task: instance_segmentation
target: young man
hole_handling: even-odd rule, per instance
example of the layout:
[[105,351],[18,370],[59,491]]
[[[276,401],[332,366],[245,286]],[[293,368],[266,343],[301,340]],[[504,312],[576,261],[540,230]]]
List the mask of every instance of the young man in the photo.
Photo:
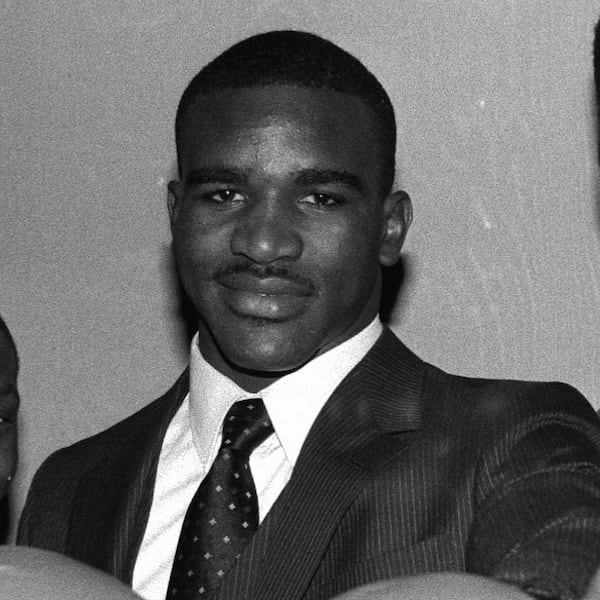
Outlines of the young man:
[[600,560],[600,428],[593,410],[577,392],[566,385],[467,379],[449,375],[415,357],[380,321],[381,267],[396,264],[413,213],[408,195],[394,190],[395,119],[387,93],[361,63],[333,44],[307,33],[273,32],[242,41],[217,58],[194,78],[182,96],[175,122],[180,179],[169,185],[169,207],[175,255],[182,283],[198,315],[198,334],[192,342],[190,368],[165,396],[109,430],[52,455],[35,477],[20,525],[20,542],[65,553],[119,576],[146,598],[324,599],[373,581],[437,571],[468,572],[505,581],[541,598],[580,598]]

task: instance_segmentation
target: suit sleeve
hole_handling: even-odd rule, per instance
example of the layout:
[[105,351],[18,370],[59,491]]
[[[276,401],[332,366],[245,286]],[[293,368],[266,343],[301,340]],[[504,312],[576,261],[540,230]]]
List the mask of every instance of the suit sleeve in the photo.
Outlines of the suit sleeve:
[[74,491],[77,479],[75,466],[64,460],[65,451],[63,450],[52,455],[43,463],[34,476],[19,523],[17,535],[17,545],[32,546],[57,552],[64,552],[68,526],[68,520]]
[[600,564],[600,425],[597,417],[585,399],[574,389],[563,384],[529,384],[517,402],[508,407],[498,402],[502,409],[485,421],[481,431],[480,456],[474,489],[475,511],[466,554],[467,571],[497,578],[517,585],[536,598],[570,600],[583,597],[591,579]]

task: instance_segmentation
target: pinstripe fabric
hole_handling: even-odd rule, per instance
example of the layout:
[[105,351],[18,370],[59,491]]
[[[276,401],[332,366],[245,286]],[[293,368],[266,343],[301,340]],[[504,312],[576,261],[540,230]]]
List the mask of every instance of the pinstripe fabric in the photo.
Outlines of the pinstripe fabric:
[[[441,570],[465,570],[508,580],[539,596],[551,598],[578,598],[600,560],[600,427],[594,411],[576,391],[565,385],[467,379],[446,374],[414,357],[390,332],[386,332],[367,356],[339,386],[321,412],[308,435],[290,481],[214,597],[219,600],[301,600],[324,600],[350,588],[383,578]],[[130,581],[132,566],[146,522],[160,444],[167,424],[186,391],[185,376],[165,397],[105,433],[60,452],[43,465],[33,483],[20,526],[19,542],[65,552]]]
[[167,394],[144,409],[141,414],[134,415],[102,433],[55,453],[40,468],[34,478],[19,525],[17,543],[61,552],[115,575],[128,583],[131,579],[134,561],[141,542],[150,506],[159,451],[168,424],[186,395],[189,384],[189,374],[187,369]]

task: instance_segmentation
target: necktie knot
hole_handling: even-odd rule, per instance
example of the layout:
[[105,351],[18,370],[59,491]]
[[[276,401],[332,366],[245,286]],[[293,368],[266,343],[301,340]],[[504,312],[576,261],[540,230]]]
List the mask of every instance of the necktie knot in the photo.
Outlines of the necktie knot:
[[235,402],[226,414],[223,425],[223,436],[221,448],[225,448],[239,452],[249,454],[274,431],[262,399],[258,398],[253,398]]

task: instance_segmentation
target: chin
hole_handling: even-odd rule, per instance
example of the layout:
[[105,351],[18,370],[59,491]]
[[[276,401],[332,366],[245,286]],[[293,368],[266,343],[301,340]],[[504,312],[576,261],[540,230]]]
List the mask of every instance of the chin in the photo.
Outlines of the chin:
[[304,352],[292,343],[291,344],[289,338],[280,343],[256,339],[249,343],[237,343],[228,348],[222,348],[223,353],[234,367],[249,372],[274,374],[292,371],[301,367],[315,354],[308,349]]
[[233,366],[241,370],[258,374],[262,373],[271,375],[282,374],[298,369],[310,359],[308,358],[304,359],[292,358],[279,354],[274,356],[269,354],[253,352],[250,354],[244,354],[241,356],[233,356],[229,359]]

